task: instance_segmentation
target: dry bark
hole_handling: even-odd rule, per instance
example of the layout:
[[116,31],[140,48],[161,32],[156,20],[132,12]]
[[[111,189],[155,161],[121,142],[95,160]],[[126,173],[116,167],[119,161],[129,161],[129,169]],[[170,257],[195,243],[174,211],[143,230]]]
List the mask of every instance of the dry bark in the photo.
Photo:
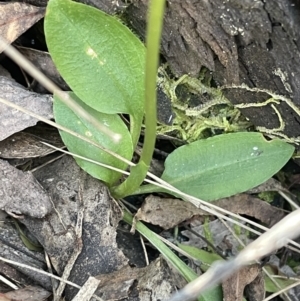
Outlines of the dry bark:
[[[233,104],[260,103],[271,97],[265,93],[249,92],[244,89],[233,89],[229,86],[244,84],[252,88],[266,89],[289,98],[296,106],[300,106],[300,95],[298,89],[300,82],[299,30],[300,16],[299,11],[300,3],[290,0],[268,1],[244,1],[232,0],[228,1],[214,0],[205,0],[192,1],[173,0],[167,2],[162,40],[161,51],[175,75],[179,76],[187,73],[193,76],[197,76],[202,66],[212,71],[214,80],[219,86],[225,85],[229,87],[223,91]],[[242,113],[256,126],[262,126],[268,129],[278,128],[280,124],[278,116],[271,105],[260,107],[254,107],[242,109]],[[142,38],[145,34],[147,0],[135,0],[126,10],[126,17],[133,28]],[[283,101],[276,106],[286,126],[281,132],[289,138],[300,136],[300,117],[298,113]]]

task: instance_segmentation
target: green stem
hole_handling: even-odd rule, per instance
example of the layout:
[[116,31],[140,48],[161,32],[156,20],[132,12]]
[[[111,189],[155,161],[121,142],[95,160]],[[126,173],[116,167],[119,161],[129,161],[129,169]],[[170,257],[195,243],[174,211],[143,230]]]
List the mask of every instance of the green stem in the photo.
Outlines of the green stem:
[[130,176],[121,184],[113,189],[112,190],[112,194],[117,198],[122,198],[132,193],[137,190],[145,178],[151,162],[156,138],[156,126],[157,122],[156,101],[157,103],[156,94],[156,87],[157,73],[159,61],[159,54],[161,31],[162,31],[165,0],[151,0],[149,6],[149,10],[147,26],[146,45],[147,50],[146,55],[145,89],[145,133],[144,144],[139,163],[135,166],[131,168]]

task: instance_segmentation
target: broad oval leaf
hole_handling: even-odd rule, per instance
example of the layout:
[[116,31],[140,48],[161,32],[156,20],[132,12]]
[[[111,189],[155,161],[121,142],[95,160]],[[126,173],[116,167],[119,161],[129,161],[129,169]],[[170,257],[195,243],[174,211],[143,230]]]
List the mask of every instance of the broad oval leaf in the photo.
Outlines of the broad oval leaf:
[[58,70],[74,92],[81,100],[94,109],[107,114],[122,113],[130,114],[133,118],[131,128],[135,128],[133,132],[133,142],[137,141],[144,112],[144,79],[145,57],[145,47],[135,35],[115,17],[110,16],[101,11],[89,6],[67,0],[50,0],[48,4],[44,23],[47,45],[52,58]]
[[165,163],[165,170],[161,178],[184,192],[207,201],[210,201],[230,196],[250,189],[262,183],[271,177],[283,167],[293,154],[294,147],[282,141],[277,139],[270,141],[266,141],[261,133],[255,133],[242,132],[238,133],[226,134],[212,137],[205,140],[200,140],[178,148],[173,153],[169,155]]
[[[133,152],[133,148],[130,135],[127,128],[119,115],[104,114],[96,111],[84,104],[74,93],[70,93],[73,100],[82,106],[88,113],[96,118],[113,131],[121,135],[121,139],[119,142],[115,142],[108,136],[98,131],[90,124],[86,120],[82,119],[66,106],[55,96],[54,99],[54,114],[56,122],[96,142],[102,146],[116,153],[129,160],[131,159]],[[116,159],[102,150],[63,131],[60,131],[60,134],[69,151],[81,156],[125,170],[128,164]],[[116,183],[115,182],[120,178],[121,174],[85,160],[74,157],[77,163],[81,168],[94,177],[99,179],[111,185]]]

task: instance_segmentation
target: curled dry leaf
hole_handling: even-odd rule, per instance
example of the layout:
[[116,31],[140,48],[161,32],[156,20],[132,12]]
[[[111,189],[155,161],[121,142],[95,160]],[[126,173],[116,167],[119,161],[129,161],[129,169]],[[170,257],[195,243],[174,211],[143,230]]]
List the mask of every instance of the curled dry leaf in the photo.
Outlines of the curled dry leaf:
[[11,299],[8,300],[28,301],[42,301],[47,299],[51,294],[51,293],[40,287],[34,286],[27,286],[27,287],[6,293],[5,296]]
[[140,220],[156,225],[158,225],[165,229],[169,229],[174,227],[184,221],[196,215],[207,215],[209,214],[200,209],[195,207],[193,204],[177,199],[166,198],[162,198],[155,196],[151,195],[147,197],[135,216],[135,219]]
[[[4,222],[0,222],[0,256],[12,261],[27,265],[35,268],[43,270],[45,268],[44,255],[43,253],[29,250],[26,246],[21,239],[21,235],[18,231],[11,219],[6,219]],[[24,287],[30,285],[34,283],[46,289],[51,290],[51,282],[49,277],[39,273],[35,273],[30,270],[26,268],[21,267],[18,265],[15,266],[1,263],[0,260],[0,267],[1,275],[13,283],[17,283]],[[29,232],[25,232],[29,239],[33,239]],[[1,289],[1,282],[0,284],[0,291]]]
[[[27,109],[48,119],[53,118],[52,109],[52,97],[49,95],[41,95],[27,90],[22,86],[14,81],[4,77],[0,77],[0,97],[7,100],[11,101],[15,104]],[[1,141],[13,134],[36,124],[38,120],[30,116],[8,106],[7,106],[0,102],[0,141]]]
[[37,218],[42,218],[52,210],[50,198],[43,188],[34,177],[31,172],[23,172],[13,167],[7,162],[3,160],[0,160],[0,209],[5,210],[9,214],[15,217],[20,217],[20,215],[26,215]]
[[260,185],[249,190],[246,192],[249,194],[259,193],[269,191],[279,191],[290,192],[285,188],[283,187],[281,183],[277,180],[273,178],[270,178],[270,179]]
[[233,300],[238,301],[242,301],[243,299],[244,290],[247,285],[251,287],[247,289],[248,293],[251,293],[251,301],[263,301],[265,293],[264,284],[261,268],[258,264],[254,264],[249,266],[244,267],[235,273],[222,283],[223,294],[224,296],[224,301],[231,301]]
[[[0,5],[0,36],[4,38],[7,42],[11,43],[34,24],[38,21],[43,17],[45,12],[45,8],[37,7],[25,3],[17,2],[12,2],[8,3],[2,2]],[[0,47],[0,54],[3,50]]]
[[[148,266],[143,268],[132,268],[127,266],[120,270],[111,274],[105,274],[95,277],[101,281],[100,282],[98,294],[105,300],[119,300],[123,299],[130,300],[138,299],[142,301],[151,300],[155,301],[162,300],[168,300],[172,292],[176,291],[177,283],[174,274],[170,269],[168,265],[163,258],[158,258]],[[136,298],[136,294],[138,294],[138,298]]]
[[214,204],[233,213],[247,215],[256,218],[269,227],[271,227],[283,218],[286,214],[279,208],[272,206],[266,202],[259,199],[250,195],[244,194],[240,194],[238,195],[216,201]]
[[1,294],[0,292],[0,301],[11,301],[11,299],[6,296],[4,295],[6,294]]
[[0,157],[8,159],[19,159],[39,157],[45,156],[56,151],[56,150],[41,143],[41,141],[49,143],[57,147],[62,147],[63,144],[58,133],[56,132],[57,136],[56,137],[52,135],[52,139],[47,139],[47,140],[27,132],[19,132],[14,134],[0,142]]

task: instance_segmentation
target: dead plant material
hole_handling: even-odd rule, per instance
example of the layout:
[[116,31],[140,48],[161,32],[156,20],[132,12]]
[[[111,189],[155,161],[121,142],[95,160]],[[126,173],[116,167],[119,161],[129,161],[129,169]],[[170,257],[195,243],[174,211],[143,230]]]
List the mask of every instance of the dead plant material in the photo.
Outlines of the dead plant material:
[[[0,34],[7,42],[11,43],[14,41],[22,34],[43,17],[45,12],[45,8],[36,7],[26,3],[12,2],[8,3],[2,2],[0,5]],[[0,53],[3,51],[0,47]]]
[[[34,286],[27,286],[27,287],[13,291],[4,294],[8,299],[9,300],[28,301],[26,300],[35,301],[43,301],[47,299],[51,294],[51,293],[40,287]],[[0,297],[0,301],[1,301],[1,295]]]
[[[0,93],[1,97],[27,109],[48,119],[53,118],[52,105],[52,96],[48,95],[43,95],[32,92],[29,91],[19,84],[13,80],[0,76]],[[21,112],[11,108],[0,102],[0,141],[1,141],[15,133],[16,133],[28,127],[33,126],[37,123],[38,120]]]
[[36,218],[42,218],[52,210],[52,206],[50,198],[43,188],[34,177],[31,172],[23,172],[13,167],[7,162],[3,160],[0,160],[0,192],[1,196],[0,201],[0,209],[5,210],[9,214],[17,218],[19,218],[24,215]]
[[191,218],[197,215],[209,215],[208,213],[196,207],[192,204],[178,199],[166,198],[162,198],[155,196],[151,195],[147,197],[135,216],[135,219],[140,220],[156,225],[160,226],[166,230],[172,228],[176,226],[182,222]]
[[228,278],[222,283],[223,295],[223,301],[243,301],[244,289],[247,288],[245,292],[248,292],[249,300],[254,301],[263,301],[265,294],[264,282],[262,274],[261,268],[258,264],[254,264],[249,266],[244,267],[237,272],[232,275]]
[[[27,158],[42,157],[47,155],[56,151],[56,150],[45,145],[41,141],[49,143],[57,147],[63,147],[63,144],[57,131],[55,136],[53,132],[49,140],[43,139],[43,138],[30,133],[24,132],[18,132],[0,142],[0,157],[8,159],[22,159]],[[47,132],[47,136],[49,136],[49,132]]]
[[241,194],[230,197],[222,199],[213,203],[222,208],[237,214],[250,216],[255,218],[259,220],[270,228],[279,221],[286,215],[283,210],[275,207],[260,199],[247,194]]

